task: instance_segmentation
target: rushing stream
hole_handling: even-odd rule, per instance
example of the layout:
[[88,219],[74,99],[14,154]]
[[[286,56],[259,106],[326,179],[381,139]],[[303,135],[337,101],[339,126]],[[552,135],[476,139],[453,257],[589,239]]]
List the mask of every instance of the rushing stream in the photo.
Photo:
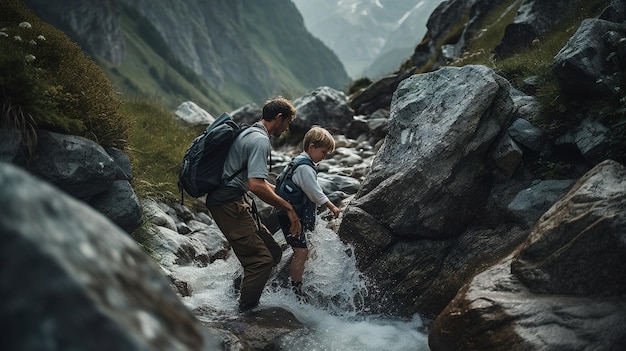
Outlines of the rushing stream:
[[[368,293],[365,279],[357,269],[352,247],[343,243],[334,231],[325,227],[327,222],[318,217],[318,224],[314,232],[309,234],[310,252],[304,274],[304,290],[307,296],[306,302],[299,301],[290,289],[280,287],[276,280],[270,280],[261,298],[260,307],[280,307],[293,313],[305,328],[282,337],[281,349],[288,350],[403,350],[428,350],[427,336],[424,332],[421,316],[415,315],[411,320],[400,320],[369,314],[368,307],[363,304],[363,297]],[[192,309],[203,307],[216,311],[217,318],[237,318],[237,294],[233,286],[233,279],[241,274],[242,268],[233,253],[228,259],[215,261],[207,267],[175,267],[175,274],[192,285],[193,292],[192,296],[184,298],[184,302]],[[284,242],[281,231],[274,235],[279,243]],[[283,254],[283,262],[287,261],[291,254],[289,250]]]

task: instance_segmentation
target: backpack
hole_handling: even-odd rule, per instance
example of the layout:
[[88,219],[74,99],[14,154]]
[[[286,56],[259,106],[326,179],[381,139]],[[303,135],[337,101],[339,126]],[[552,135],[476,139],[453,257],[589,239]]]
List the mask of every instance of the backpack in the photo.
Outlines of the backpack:
[[[182,164],[178,179],[178,186],[181,193],[181,204],[184,204],[184,194],[183,190],[193,197],[199,197],[209,193],[216,189],[222,182],[222,177],[225,160],[228,154],[230,147],[237,136],[247,128],[247,126],[241,126],[236,123],[228,113],[224,113],[208,126],[204,132],[193,140],[188,147],[184,155]],[[241,169],[228,178],[232,179],[244,169]]]
[[[313,168],[317,173],[317,169],[310,158],[302,156],[303,157],[298,156],[293,159],[278,177],[276,181],[275,192],[292,205],[299,216],[302,216],[305,205],[310,205],[312,203],[300,187],[293,182],[292,178],[295,171],[300,165],[307,165]],[[312,208],[315,208],[314,203]]]

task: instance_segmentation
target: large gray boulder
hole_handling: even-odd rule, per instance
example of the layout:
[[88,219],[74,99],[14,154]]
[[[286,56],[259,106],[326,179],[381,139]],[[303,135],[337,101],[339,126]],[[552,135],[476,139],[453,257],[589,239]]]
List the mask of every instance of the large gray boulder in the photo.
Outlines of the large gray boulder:
[[254,103],[250,103],[245,105],[238,108],[230,113],[233,119],[238,123],[249,125],[251,125],[259,121],[262,117],[262,108]]
[[608,160],[598,165],[579,180],[565,196],[545,213],[529,235],[528,242],[511,263],[512,273],[533,291],[540,293],[591,296],[620,296],[626,294],[626,246],[626,167],[616,162]]
[[576,32],[568,41],[567,45],[563,47],[555,57],[553,65],[553,71],[557,78],[560,86],[566,94],[576,98],[583,98],[612,96],[623,94],[621,88],[624,80],[622,70],[626,57],[626,23],[616,23],[599,19],[585,19]]
[[109,155],[103,147],[91,140],[78,136],[62,134],[42,130],[38,131],[38,142],[34,157],[30,159],[22,159],[18,162],[34,174],[47,181],[57,186],[69,194],[79,199],[87,200],[107,190],[116,179],[117,171],[117,166],[114,159]]
[[329,87],[320,87],[301,97],[292,102],[297,111],[297,118],[290,124],[290,129],[294,134],[303,135],[314,125],[318,125],[327,129],[332,133],[339,134],[344,134],[347,127],[353,120],[354,113],[348,102],[348,97],[342,92]]
[[351,206],[361,208],[398,236],[408,238],[445,238],[457,235],[473,217],[490,190],[489,170],[484,167],[491,144],[508,122],[513,106],[509,93],[509,83],[490,69],[483,66],[466,66],[462,68],[445,68],[429,74],[415,75],[403,81],[395,92],[391,109],[387,135],[384,143],[374,160],[370,171]]
[[2,276],[0,283],[0,324],[4,329],[0,349],[8,350],[221,350],[220,340],[209,333],[179,299],[161,270],[139,245],[102,215],[86,205],[10,164],[0,162],[0,237]]
[[115,147],[106,147],[105,149],[108,154],[113,158],[116,166],[116,180],[127,180],[129,181],[133,179],[133,175],[130,158],[121,150]]
[[380,109],[389,109],[394,92],[402,80],[406,79],[410,75],[407,71],[402,73],[390,75],[376,81],[352,96],[351,98],[350,105],[356,114],[363,115],[373,114]]
[[[138,199],[129,181],[133,178],[130,160],[122,151],[114,147],[104,148],[95,142],[79,136],[62,134],[41,130],[38,131],[37,146],[33,155],[29,155],[24,152],[19,152],[20,148],[25,148],[21,138],[7,138],[5,142],[0,144],[0,154],[6,153],[5,161],[14,162],[20,165],[33,174],[51,183],[72,196],[87,202],[126,231],[130,233],[142,224],[142,210]],[[4,134],[8,130],[0,129]]]
[[626,167],[610,160],[598,165],[579,180],[570,191],[545,213],[531,231],[526,242],[507,258],[476,276],[458,294],[432,324],[429,339],[431,350],[604,350],[622,350],[626,341],[626,298],[626,265],[623,258],[626,254],[624,235],[626,231]]
[[[508,83],[488,68],[480,66],[467,66],[462,68],[446,68],[429,74],[417,75],[402,82],[396,92],[391,108],[388,133],[383,146],[375,157],[371,170],[353,201],[345,209],[338,233],[341,237],[354,245],[359,268],[369,277],[373,285],[367,300],[374,311],[407,315],[417,312],[428,318],[434,318],[449,302],[470,277],[504,257],[525,238],[526,230],[505,219],[506,205],[516,193],[503,186],[506,191],[492,191],[491,158],[496,138],[506,132],[514,113]],[[488,208],[490,202],[502,203]]]

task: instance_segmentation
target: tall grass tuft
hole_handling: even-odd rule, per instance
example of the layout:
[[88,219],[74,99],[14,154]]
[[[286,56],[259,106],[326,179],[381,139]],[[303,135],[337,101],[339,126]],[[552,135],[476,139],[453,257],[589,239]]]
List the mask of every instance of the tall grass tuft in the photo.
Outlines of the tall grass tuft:
[[150,100],[129,100],[124,103],[121,108],[124,114],[133,116],[136,122],[131,129],[128,149],[133,165],[135,180],[133,186],[139,197],[156,199],[166,202],[170,202],[181,198],[177,186],[177,179],[183,156],[190,142],[205,129],[201,126],[193,127],[185,124],[175,118],[173,113],[164,106]]

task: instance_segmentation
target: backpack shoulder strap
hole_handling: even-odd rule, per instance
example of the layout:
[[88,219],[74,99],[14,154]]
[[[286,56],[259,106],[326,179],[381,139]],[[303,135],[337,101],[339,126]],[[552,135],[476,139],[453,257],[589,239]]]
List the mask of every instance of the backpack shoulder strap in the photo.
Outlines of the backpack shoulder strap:
[[303,156],[297,156],[289,163],[288,168],[289,168],[286,174],[287,177],[292,177],[293,174],[297,168],[298,167],[302,165],[306,165],[312,167],[317,174],[317,168],[311,159],[307,157]]

